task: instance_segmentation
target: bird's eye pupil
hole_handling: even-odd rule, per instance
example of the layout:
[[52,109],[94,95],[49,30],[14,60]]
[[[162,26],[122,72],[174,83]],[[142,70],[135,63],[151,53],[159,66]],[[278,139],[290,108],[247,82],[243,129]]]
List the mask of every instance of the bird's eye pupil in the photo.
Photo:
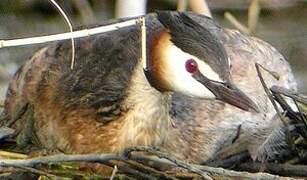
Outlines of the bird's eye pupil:
[[185,66],[186,70],[190,73],[194,73],[198,68],[197,62],[193,59],[188,59],[185,64]]

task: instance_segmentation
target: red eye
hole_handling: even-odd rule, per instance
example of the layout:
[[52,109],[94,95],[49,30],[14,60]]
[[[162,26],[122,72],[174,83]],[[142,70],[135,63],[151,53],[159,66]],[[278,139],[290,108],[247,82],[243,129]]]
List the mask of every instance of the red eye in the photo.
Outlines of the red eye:
[[185,66],[186,70],[190,73],[194,73],[198,68],[197,62],[193,59],[188,59],[185,64]]

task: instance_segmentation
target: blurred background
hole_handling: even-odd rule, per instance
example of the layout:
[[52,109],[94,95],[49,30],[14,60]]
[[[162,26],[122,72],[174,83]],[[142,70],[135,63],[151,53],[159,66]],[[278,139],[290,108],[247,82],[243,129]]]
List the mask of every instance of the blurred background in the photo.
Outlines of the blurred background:
[[[260,38],[270,43],[282,53],[290,63],[299,85],[299,92],[307,93],[307,0],[207,0],[207,4],[211,11],[212,15],[223,27],[232,28],[238,28],[244,32]],[[129,16],[135,16],[157,10],[192,10],[197,12],[206,14],[206,7],[202,4],[204,0],[56,0],[59,4],[66,12],[74,27],[97,23],[110,19]],[[65,22],[54,6],[47,0],[0,0],[0,39],[11,39],[25,37],[38,36],[66,32],[68,28]],[[29,58],[38,49],[46,44],[40,45],[31,45],[20,47],[13,47],[0,49],[0,99],[4,98],[5,93],[9,79],[23,62]]]

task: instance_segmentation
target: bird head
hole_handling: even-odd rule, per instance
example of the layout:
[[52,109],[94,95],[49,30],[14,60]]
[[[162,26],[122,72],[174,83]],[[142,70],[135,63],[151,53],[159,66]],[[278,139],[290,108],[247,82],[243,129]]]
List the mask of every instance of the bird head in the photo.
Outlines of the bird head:
[[230,66],[228,57],[223,45],[217,37],[209,31],[210,27],[206,28],[195,21],[185,13],[165,11],[159,11],[157,14],[158,19],[164,27],[153,39],[150,55],[149,65],[148,69],[151,74],[155,87],[161,91],[170,91],[179,92],[194,97],[210,99],[214,98],[225,102],[247,111],[258,111],[256,104],[244,93],[231,83],[230,72]]

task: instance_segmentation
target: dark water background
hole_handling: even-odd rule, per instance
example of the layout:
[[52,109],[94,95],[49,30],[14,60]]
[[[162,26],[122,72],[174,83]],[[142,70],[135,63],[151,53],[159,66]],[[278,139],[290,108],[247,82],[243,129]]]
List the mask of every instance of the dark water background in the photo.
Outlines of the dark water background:
[[[299,85],[299,91],[303,93],[307,93],[307,2],[290,7],[279,9],[262,9],[255,36],[259,37],[270,43],[278,49],[286,58],[290,63]],[[44,35],[63,32],[67,31],[67,27],[61,17],[48,2],[29,3],[33,1],[0,0],[0,39],[8,39]],[[0,49],[0,98],[4,97],[8,81],[19,66],[33,54],[36,50],[45,45],[28,45],[30,46],[8,48]],[[246,9],[212,8],[213,16],[220,22],[222,26],[234,28],[228,21],[224,19],[223,14],[227,10],[237,17],[242,23],[246,24],[247,18],[247,13]],[[108,19],[113,17],[114,1],[101,1],[100,5],[94,4],[93,9],[98,22]],[[74,23],[74,26],[82,25],[82,19],[75,9],[70,6],[67,0],[64,5]],[[162,3],[156,0],[156,3],[149,3],[149,12],[158,9],[174,9],[175,7],[170,3]]]

